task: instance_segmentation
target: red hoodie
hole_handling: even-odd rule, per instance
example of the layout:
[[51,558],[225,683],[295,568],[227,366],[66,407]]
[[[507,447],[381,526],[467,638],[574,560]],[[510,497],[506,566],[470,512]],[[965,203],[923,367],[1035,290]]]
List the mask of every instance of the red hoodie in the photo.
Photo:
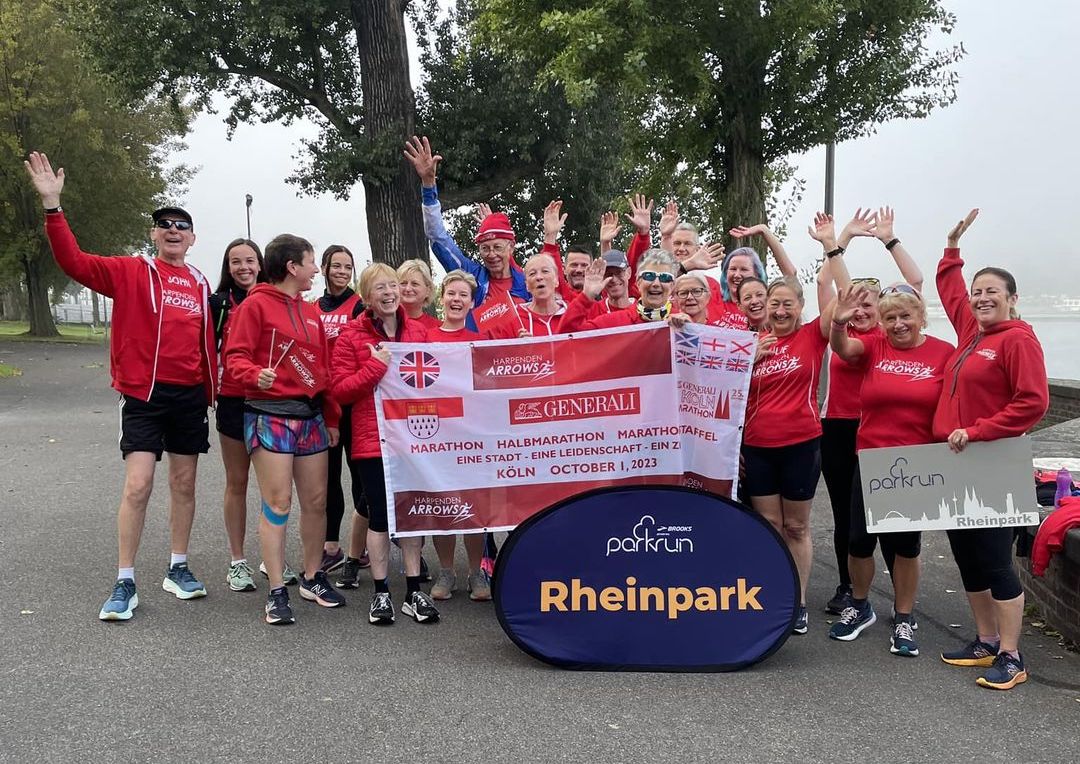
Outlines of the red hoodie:
[[[290,296],[270,283],[260,283],[253,287],[230,321],[229,333],[225,351],[225,363],[229,373],[243,389],[246,400],[314,399],[321,396],[326,427],[338,428],[341,409],[329,391],[329,346],[321,325],[319,311],[315,306],[304,301],[301,295]],[[259,372],[265,368],[274,368],[277,376],[269,389],[261,390],[258,386]]]
[[397,332],[393,338],[387,336],[382,324],[368,308],[358,318],[348,323],[338,336],[332,360],[333,396],[343,405],[352,405],[352,434],[351,455],[353,459],[381,458],[381,450],[374,398],[375,388],[389,367],[372,355],[368,345],[375,346],[385,341],[404,342],[427,342],[427,330],[420,322],[408,318],[400,305],[397,312]]
[[943,390],[934,416],[933,431],[935,439],[945,441],[954,429],[965,428],[971,441],[986,441],[1022,435],[1042,419],[1049,407],[1049,391],[1042,348],[1031,326],[1021,320],[1006,320],[981,330],[970,308],[969,294],[962,275],[963,262],[957,249],[946,248],[939,264],[937,275],[937,287],[940,298],[958,336],[957,348],[947,363]]
[[[110,346],[110,363],[113,389],[144,401],[149,400],[158,378],[158,366],[163,346],[175,356],[182,350],[169,345],[172,335],[163,329],[164,318],[163,301],[164,284],[156,258],[143,255],[105,257],[84,252],[80,249],[63,213],[46,214],[45,229],[57,263],[66,274],[81,284],[114,300]],[[215,400],[215,384],[218,377],[216,345],[209,304],[209,286],[204,276],[193,265],[185,265],[201,297],[203,333],[201,348],[190,348],[191,353],[199,352],[204,387],[210,404]]]
[[562,317],[560,332],[565,334],[574,332],[633,325],[645,322],[638,311],[637,305],[633,304],[624,309],[617,309],[609,313],[602,313],[589,319],[590,311],[596,302],[582,292],[574,301],[570,303]]

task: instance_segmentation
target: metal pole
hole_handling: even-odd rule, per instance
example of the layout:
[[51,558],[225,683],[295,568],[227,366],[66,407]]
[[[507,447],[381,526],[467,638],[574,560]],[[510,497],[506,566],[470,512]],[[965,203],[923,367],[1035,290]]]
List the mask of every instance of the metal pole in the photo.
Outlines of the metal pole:
[[250,211],[254,197],[250,194],[246,194],[245,197],[246,210],[247,228],[247,237],[250,241],[251,235]]
[[834,211],[834,189],[835,173],[834,169],[835,155],[835,144],[831,141],[826,144],[825,192],[824,205],[824,213],[832,215]]

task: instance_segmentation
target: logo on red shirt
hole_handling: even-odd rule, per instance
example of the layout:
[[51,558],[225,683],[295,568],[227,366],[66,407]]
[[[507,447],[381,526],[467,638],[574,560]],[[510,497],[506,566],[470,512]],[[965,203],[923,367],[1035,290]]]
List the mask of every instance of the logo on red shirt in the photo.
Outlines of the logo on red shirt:
[[977,354],[983,357],[989,361],[995,361],[997,356],[996,351],[990,348],[985,348],[980,350],[976,351]]
[[883,373],[909,377],[909,381],[920,381],[934,378],[934,368],[920,361],[915,361],[888,359],[882,359],[875,365],[875,369]]

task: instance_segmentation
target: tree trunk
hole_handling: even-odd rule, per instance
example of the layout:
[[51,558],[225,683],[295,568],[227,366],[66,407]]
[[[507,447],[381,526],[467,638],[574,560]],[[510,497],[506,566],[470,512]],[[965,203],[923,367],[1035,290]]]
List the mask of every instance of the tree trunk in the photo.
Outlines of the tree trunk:
[[37,260],[26,256],[23,260],[23,267],[26,284],[30,328],[29,335],[39,337],[55,337],[59,335],[51,310],[49,295],[49,285],[42,272]]
[[410,258],[430,259],[427,242],[423,232],[418,183],[414,172],[403,156],[402,147],[415,128],[415,100],[410,80],[404,11],[408,0],[353,0],[351,6],[357,41],[361,78],[365,138],[376,148],[386,172],[369,172],[363,177],[370,244],[374,259],[395,266]]
[[95,328],[100,325],[100,320],[99,297],[97,292],[90,290],[91,294],[92,312],[92,326]]

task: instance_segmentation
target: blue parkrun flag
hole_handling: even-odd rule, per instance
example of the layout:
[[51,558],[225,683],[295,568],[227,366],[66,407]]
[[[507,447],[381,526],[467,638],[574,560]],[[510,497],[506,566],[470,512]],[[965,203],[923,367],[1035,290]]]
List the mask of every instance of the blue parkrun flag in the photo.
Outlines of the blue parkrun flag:
[[535,514],[510,534],[496,562],[493,593],[499,621],[509,637],[525,652],[552,665],[571,669],[665,671],[729,671],[748,667],[777,651],[791,633],[799,608],[799,578],[785,542],[766,520],[737,502],[708,493],[672,486],[607,488],[579,495]]

